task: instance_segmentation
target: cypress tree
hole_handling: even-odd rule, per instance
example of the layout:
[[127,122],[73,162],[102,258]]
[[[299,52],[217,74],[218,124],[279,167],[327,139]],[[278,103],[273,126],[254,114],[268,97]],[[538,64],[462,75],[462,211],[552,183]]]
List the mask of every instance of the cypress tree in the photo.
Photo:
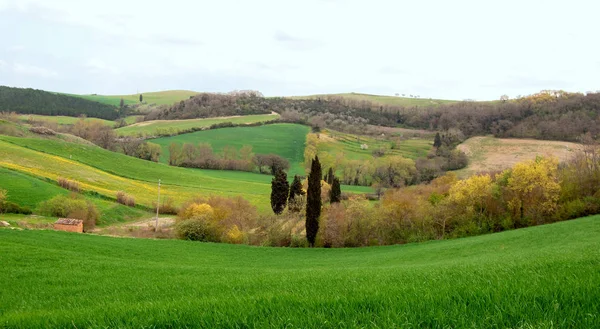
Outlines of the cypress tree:
[[290,187],[288,202],[289,207],[288,205],[290,211],[295,212],[299,212],[301,208],[300,206],[296,204],[296,197],[299,196],[304,195],[305,193],[302,189],[302,184],[299,177],[296,174],[292,183]]
[[330,203],[339,203],[341,200],[341,188],[339,179],[337,177],[333,177],[332,187],[330,191]]
[[330,167],[328,172],[325,177],[325,181],[330,185],[334,184],[333,183],[334,174],[333,169],[334,168]]
[[437,148],[441,146],[442,146],[442,142],[439,132],[437,132],[434,139],[434,143],[433,146]]
[[287,178],[287,174],[282,170],[278,170],[272,180],[271,205],[274,213],[278,215],[282,213],[286,206],[288,197],[289,185]]
[[322,171],[318,156],[316,156],[312,162],[311,167],[311,171],[308,177],[307,204],[306,209],[306,234],[309,245],[313,248],[319,228],[319,219],[321,212],[321,207],[322,203],[321,198],[321,185]]
[[140,103],[143,102],[143,96],[144,95],[140,94],[139,99]]

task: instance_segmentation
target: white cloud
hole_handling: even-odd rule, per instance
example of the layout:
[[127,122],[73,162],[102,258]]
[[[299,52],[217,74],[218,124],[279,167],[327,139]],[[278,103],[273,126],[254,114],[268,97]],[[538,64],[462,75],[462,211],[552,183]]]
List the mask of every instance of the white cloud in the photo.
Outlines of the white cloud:
[[101,74],[106,73],[115,75],[120,73],[120,70],[114,66],[106,64],[105,62],[101,60],[96,58],[92,58],[87,61],[84,66],[87,68],[90,73],[95,74]]
[[0,71],[3,71],[7,69],[8,65],[6,62],[0,59]]
[[19,63],[15,63],[13,66],[13,71],[18,75],[22,75],[43,78],[53,78],[58,77],[58,73],[52,70],[32,65],[25,64]]

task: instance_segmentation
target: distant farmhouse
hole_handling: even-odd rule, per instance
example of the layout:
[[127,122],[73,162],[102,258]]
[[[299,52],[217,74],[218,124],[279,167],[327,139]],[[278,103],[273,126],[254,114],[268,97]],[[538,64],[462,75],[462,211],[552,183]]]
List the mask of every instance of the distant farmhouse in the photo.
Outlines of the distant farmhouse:
[[60,218],[55,222],[53,226],[55,230],[60,230],[70,232],[74,232],[83,233],[83,220],[64,218]]

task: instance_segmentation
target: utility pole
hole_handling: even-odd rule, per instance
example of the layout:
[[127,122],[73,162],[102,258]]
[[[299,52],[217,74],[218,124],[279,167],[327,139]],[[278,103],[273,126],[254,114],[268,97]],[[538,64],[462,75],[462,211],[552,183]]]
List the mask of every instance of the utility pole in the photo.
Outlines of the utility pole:
[[159,216],[160,198],[160,191],[161,181],[159,178],[158,183],[158,192],[157,207],[156,212],[155,229],[155,234],[158,230],[158,222]]

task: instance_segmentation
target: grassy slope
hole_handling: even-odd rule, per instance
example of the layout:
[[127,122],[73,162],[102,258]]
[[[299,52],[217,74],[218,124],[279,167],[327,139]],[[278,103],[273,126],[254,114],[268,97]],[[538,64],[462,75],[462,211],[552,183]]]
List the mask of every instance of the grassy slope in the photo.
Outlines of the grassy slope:
[[[144,103],[162,105],[164,104],[169,105],[186,99],[197,94],[197,92],[185,90],[171,90],[167,91],[142,93]],[[122,97],[124,100],[125,104],[135,104],[139,103],[139,94],[135,94],[131,95],[71,95],[102,103],[119,106]]]
[[277,119],[280,115],[250,115],[248,116],[229,118],[217,118],[201,119],[179,120],[163,120],[147,121],[117,129],[116,133],[121,136],[140,135],[157,135],[159,130],[173,130],[174,132],[196,128],[208,127],[214,124],[227,122],[231,122],[237,124],[243,124],[267,121]]
[[528,328],[592,328],[600,326],[600,215],[572,221],[470,238],[397,246],[354,249],[302,249],[268,248],[176,241],[124,239],[49,231],[12,231],[0,228],[0,261],[3,265],[0,323],[9,327],[211,327],[234,328],[247,327],[350,328],[354,327],[485,328],[495,327]]
[[[177,202],[182,202],[196,195],[241,195],[263,210],[269,209],[270,176],[251,173],[227,171],[201,170],[172,167],[138,159],[102,149],[98,147],[57,141],[32,138],[19,138],[0,136],[0,166],[23,172],[37,177],[50,179],[54,181],[59,177],[65,177],[79,181],[84,189],[95,191],[112,199],[119,190],[135,196],[137,203],[152,207],[157,191],[156,183],[159,178],[164,182],[160,193],[164,197],[171,197]],[[362,192],[363,190],[350,187],[343,187],[344,191]]]
[[153,143],[161,144],[163,151],[161,158],[161,162],[168,162],[169,153],[168,146],[172,143],[189,143],[196,144],[205,142],[211,144],[215,152],[221,152],[226,145],[237,147],[238,151],[243,145],[252,145],[254,153],[259,154],[275,153],[289,160],[290,162],[290,175],[299,174],[304,174],[303,166],[304,146],[309,127],[295,124],[273,124],[255,127],[243,127],[227,128],[203,131],[175,136],[156,139],[152,140]]
[[[20,115],[19,118],[23,121],[27,121],[30,119],[37,121],[42,121],[55,122],[61,125],[72,125],[76,123],[79,119],[78,117],[62,116],[56,116],[34,115]],[[91,122],[96,121],[112,127],[115,125],[115,121],[106,120],[102,119],[94,118],[86,118],[85,121]],[[129,116],[125,117],[125,121],[129,124],[135,123],[137,116]]]
[[[358,139],[356,135],[347,134],[333,131],[325,131],[326,137],[332,137],[322,139],[318,147],[319,155],[326,153],[334,156],[339,153],[343,153],[345,159],[358,160],[366,160],[373,159],[372,152],[379,148],[383,148],[387,150],[386,155],[399,155],[413,159],[426,156],[431,148],[433,143],[433,139],[426,139],[420,138],[408,139],[397,142],[395,148],[391,149],[392,141],[382,140],[374,138],[362,136]],[[361,144],[368,144],[368,149],[361,149]]]
[[301,96],[294,96],[288,98],[307,99],[321,97],[329,97],[333,96],[346,98],[358,101],[367,101],[379,104],[402,106],[433,106],[441,104],[454,103],[459,101],[451,100],[431,99],[388,96],[357,93],[342,93],[338,94],[325,94]]

